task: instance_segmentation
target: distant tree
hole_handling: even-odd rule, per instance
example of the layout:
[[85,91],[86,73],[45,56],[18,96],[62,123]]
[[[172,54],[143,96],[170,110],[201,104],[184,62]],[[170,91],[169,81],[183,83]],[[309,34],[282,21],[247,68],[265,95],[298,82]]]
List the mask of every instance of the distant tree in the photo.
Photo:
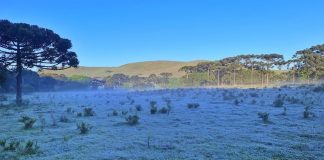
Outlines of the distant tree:
[[232,72],[233,78],[233,85],[237,85],[236,84],[237,71],[241,69],[242,67],[242,65],[240,63],[240,57],[236,56],[237,57],[228,57],[221,60],[220,62],[231,74]]
[[275,66],[279,66],[278,67],[282,64],[284,64],[284,60],[283,55],[274,53],[272,54],[263,54],[259,55],[259,59],[261,59],[263,63],[261,63],[261,67],[265,68],[266,74],[266,83],[268,86],[269,82],[269,74],[271,73],[271,69]]
[[150,83],[152,83],[157,84],[158,82],[158,76],[155,74],[151,74],[147,77],[147,81]]
[[211,70],[214,64],[214,62],[201,62],[197,64],[196,68],[197,72],[206,72],[207,74],[207,80],[210,81]]
[[196,67],[194,66],[184,66],[180,68],[179,71],[184,71],[186,74],[186,78],[188,81],[189,77],[189,74],[193,73]]
[[162,83],[165,87],[168,82],[169,84],[169,79],[172,75],[172,73],[163,72],[161,73],[160,74],[161,78],[162,76]]
[[315,80],[316,79],[317,79],[324,74],[324,44],[320,45],[314,46],[310,48],[299,51],[297,51],[293,57],[292,62],[296,63],[295,64],[294,66],[300,76],[305,78],[308,82],[311,79]]
[[65,69],[71,67],[77,67],[79,63],[76,53],[68,50],[71,49],[72,45],[70,40],[62,38],[51,30],[43,28],[37,26],[24,23],[12,23],[7,20],[0,20],[0,63],[4,65],[5,68],[9,68],[14,70],[17,74],[16,79],[16,101],[17,105],[22,105],[22,71],[27,68],[34,68],[45,69],[58,70]]
[[238,56],[240,59],[240,61],[246,68],[251,69],[250,80],[251,85],[254,84],[254,72],[256,65],[256,60],[255,60],[257,57],[257,55],[251,54],[245,54],[247,55],[242,55]]
[[113,74],[109,80],[111,85],[114,87],[120,87],[125,83],[129,81],[129,77],[127,75],[120,73],[116,73],[118,74]]

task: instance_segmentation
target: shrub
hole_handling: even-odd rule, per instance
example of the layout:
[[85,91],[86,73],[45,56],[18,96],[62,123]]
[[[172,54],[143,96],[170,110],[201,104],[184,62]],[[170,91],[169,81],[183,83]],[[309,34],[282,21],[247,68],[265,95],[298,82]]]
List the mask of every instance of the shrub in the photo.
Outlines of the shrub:
[[142,111],[142,109],[141,105],[135,105],[136,110],[138,111]]
[[37,142],[34,143],[33,141],[27,141],[23,150],[23,154],[28,155],[36,154],[38,151],[40,147],[37,145]]
[[115,110],[113,110],[112,115],[114,116],[118,116],[118,112]]
[[155,101],[150,101],[150,106],[153,107],[151,106],[156,106],[157,102]]
[[122,111],[122,115],[127,115],[128,113],[128,111]]
[[35,118],[32,118],[28,116],[21,116],[21,119],[18,121],[24,123],[24,127],[25,129],[29,129],[32,128],[33,124],[37,121],[36,120]]
[[136,115],[131,116],[133,115],[129,115],[126,119],[126,121],[128,125],[134,125],[138,124],[139,117]]
[[0,146],[4,147],[6,144],[6,140],[0,140]]
[[168,108],[164,107],[162,107],[159,111],[159,113],[165,114],[168,113]]
[[87,134],[91,128],[90,125],[83,122],[79,123],[81,124],[77,124],[77,128],[80,130],[80,134]]
[[287,112],[287,108],[285,107],[284,106],[284,110],[282,114],[282,115],[286,116],[287,115],[286,110]]
[[73,112],[71,107],[68,107],[66,110],[67,113],[72,113]]
[[310,111],[310,107],[308,106],[306,107],[305,108],[303,113],[303,117],[306,119],[311,117],[315,117],[315,114]]
[[191,109],[198,108],[200,105],[197,103],[188,103],[187,106],[187,108]]
[[278,97],[278,99],[277,97],[273,103],[273,106],[276,107],[283,107],[284,102],[283,99],[282,99]]
[[150,101],[150,112],[151,114],[155,114],[157,111],[157,107],[156,106],[157,102],[155,101]]
[[237,98],[234,102],[235,105],[238,106],[240,102],[239,101]]
[[62,114],[64,115],[61,115],[60,120],[60,122],[67,123],[69,120],[66,115]]
[[256,97],[255,98],[260,96],[258,94],[253,92],[254,93],[250,93],[251,98],[252,97]]
[[155,114],[157,111],[157,107],[155,106],[151,106],[150,111],[151,114]]
[[323,84],[319,86],[318,86],[313,89],[314,92],[324,92],[324,84]]
[[82,113],[80,111],[78,114],[77,112],[77,117],[81,117],[82,115]]
[[92,108],[84,108],[84,114],[83,112],[84,116],[94,116],[95,114],[95,113]]
[[18,148],[20,144],[20,142],[18,141],[11,141],[8,145],[8,146],[5,145],[4,147],[4,151],[16,151]]
[[264,123],[270,122],[269,121],[269,113],[265,112],[259,112],[258,114],[259,118],[261,118]]

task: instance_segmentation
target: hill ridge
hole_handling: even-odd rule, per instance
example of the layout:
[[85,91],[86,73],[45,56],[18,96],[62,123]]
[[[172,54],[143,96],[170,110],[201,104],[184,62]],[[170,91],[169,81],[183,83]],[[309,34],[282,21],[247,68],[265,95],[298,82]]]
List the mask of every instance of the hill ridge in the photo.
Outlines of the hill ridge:
[[104,78],[108,76],[110,76],[117,73],[120,73],[131,76],[136,75],[146,77],[150,75],[151,74],[155,74],[157,75],[163,72],[168,72],[173,74],[173,77],[180,77],[185,75],[184,71],[183,73],[178,71],[181,67],[186,66],[192,66],[196,65],[200,62],[203,62],[207,60],[203,60],[183,61],[161,60],[157,60],[155,61],[150,61],[134,62],[121,65],[117,67],[113,67],[97,66],[93,67],[85,66],[80,66],[77,68],[68,68],[70,69],[56,71],[44,70],[39,73],[44,74],[62,74],[68,77],[72,76],[73,75],[79,75],[86,76],[94,78]]

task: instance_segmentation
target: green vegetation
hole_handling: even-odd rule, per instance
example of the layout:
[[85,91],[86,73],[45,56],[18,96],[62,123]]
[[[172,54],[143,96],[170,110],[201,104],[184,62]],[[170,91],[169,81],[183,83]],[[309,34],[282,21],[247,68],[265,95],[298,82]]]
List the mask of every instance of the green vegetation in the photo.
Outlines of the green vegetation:
[[72,75],[72,76],[67,78],[70,80],[84,83],[89,83],[91,80],[91,78],[86,76],[80,75]]

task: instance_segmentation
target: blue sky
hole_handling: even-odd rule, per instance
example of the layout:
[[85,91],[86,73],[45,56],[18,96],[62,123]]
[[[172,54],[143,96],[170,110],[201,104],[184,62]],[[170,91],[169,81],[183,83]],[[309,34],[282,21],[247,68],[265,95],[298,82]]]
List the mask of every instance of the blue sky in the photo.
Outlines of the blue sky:
[[208,60],[215,60],[234,55],[249,53],[279,53],[284,54],[285,58],[289,58],[298,50],[307,48],[313,45],[324,43],[324,0],[195,0],[82,0],[55,0],[50,1],[36,0],[17,0],[13,1],[5,0],[0,0],[0,19],[7,19],[13,22],[24,22],[51,29],[62,36],[71,40],[73,44],[73,50],[77,52],[82,66],[116,66],[131,62],[157,60],[176,60],[185,61],[201,59]]

